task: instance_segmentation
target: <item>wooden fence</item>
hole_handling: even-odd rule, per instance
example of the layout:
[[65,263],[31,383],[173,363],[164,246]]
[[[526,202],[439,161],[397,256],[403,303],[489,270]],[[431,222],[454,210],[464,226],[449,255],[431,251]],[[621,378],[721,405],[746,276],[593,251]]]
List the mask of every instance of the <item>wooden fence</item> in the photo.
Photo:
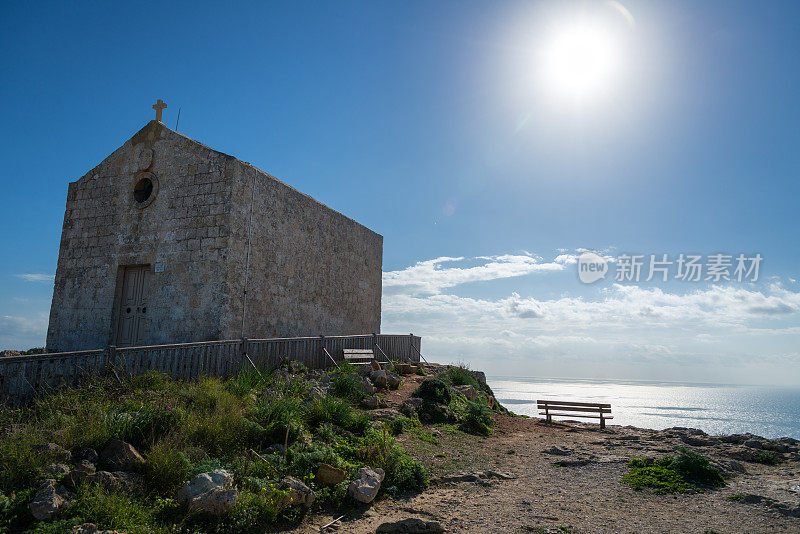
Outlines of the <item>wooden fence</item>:
[[230,340],[133,347],[111,347],[95,350],[0,358],[0,400],[9,403],[20,403],[60,386],[76,386],[90,376],[114,371],[120,376],[135,376],[151,371],[162,372],[176,379],[192,380],[202,376],[230,376],[245,367],[251,367],[250,360],[260,369],[271,369],[285,360],[298,361],[313,369],[324,369],[335,366],[331,358],[337,361],[343,360],[343,349],[372,349],[377,359],[405,362],[419,362],[421,337],[410,335],[366,334],[368,335]]

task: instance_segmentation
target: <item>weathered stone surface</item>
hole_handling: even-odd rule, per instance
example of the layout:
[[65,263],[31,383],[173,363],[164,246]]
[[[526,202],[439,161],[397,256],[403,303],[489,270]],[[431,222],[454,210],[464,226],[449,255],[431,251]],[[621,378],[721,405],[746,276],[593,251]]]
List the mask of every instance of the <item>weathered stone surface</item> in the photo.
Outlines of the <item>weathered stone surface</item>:
[[[380,332],[382,236],[246,163],[212,149],[151,121],[106,159],[68,187],[47,341],[49,352],[102,348],[108,345],[118,313],[114,304],[122,265],[148,265],[148,328],[141,343],[149,344],[240,338],[244,278],[241,274],[247,252],[250,206],[253,198],[252,240],[247,297],[248,319],[244,336],[252,338]],[[154,181],[154,190],[147,202],[137,203],[133,194],[134,186],[143,175]]]
[[379,397],[375,396],[371,396],[364,399],[360,403],[363,408],[369,409],[373,409],[377,408],[381,405],[381,401]]
[[370,362],[370,366],[372,371],[378,371],[382,370],[382,368],[380,364],[377,360],[371,360]]
[[95,465],[87,460],[82,460],[74,467],[73,471],[79,471],[84,472],[88,474],[95,474],[96,470]]
[[123,441],[116,439],[112,439],[106,445],[99,455],[99,459],[101,463],[115,471],[122,471],[134,469],[144,463],[144,459],[132,445]]
[[281,488],[289,492],[289,506],[299,506],[310,507],[313,503],[316,497],[316,493],[312,490],[301,481],[291,476],[288,476],[281,480]]
[[376,393],[377,389],[367,377],[363,377],[362,383],[365,391],[368,395],[372,395]]
[[65,464],[58,464],[54,463],[50,464],[44,468],[44,474],[49,477],[58,478],[69,474],[70,470],[69,466]]
[[351,482],[348,489],[348,494],[354,499],[359,502],[366,503],[372,502],[380,490],[381,484],[385,476],[384,470],[378,468],[374,470],[368,467],[361,467],[356,476]]
[[383,370],[378,371],[374,371],[370,372],[369,378],[372,383],[378,388],[387,388],[387,371]]
[[346,477],[346,471],[323,463],[319,467],[316,474],[316,482],[323,486],[332,486],[343,482]]
[[376,534],[440,534],[446,532],[445,528],[438,521],[427,521],[417,518],[408,518],[395,522],[389,522],[381,524],[376,530]]
[[57,483],[52,478],[44,481],[38,490],[30,504],[29,508],[34,518],[38,520],[45,520],[50,519],[57,515],[64,507],[68,505],[73,496],[65,487]]
[[552,446],[542,450],[543,453],[547,454],[563,456],[569,455],[575,452],[570,448],[564,447]]
[[231,473],[221,469],[197,475],[180,489],[177,496],[180,503],[185,504],[190,512],[202,512],[214,515],[222,515],[229,512],[235,504],[238,496],[237,490],[232,488],[233,478]]
[[100,471],[92,475],[81,473],[83,472],[75,471],[70,475],[84,475],[86,481],[98,484],[109,491],[121,491],[131,493],[139,493],[143,488],[143,480],[142,476],[136,473],[121,471],[110,472],[106,471]]
[[467,398],[467,400],[474,401],[478,399],[478,393],[472,385],[460,385],[453,388]]
[[71,452],[52,442],[51,443],[41,444],[35,444],[31,446],[32,450],[45,456],[55,462],[64,463],[68,463],[71,459]]
[[387,387],[390,389],[397,389],[401,385],[402,381],[401,377],[397,374],[393,373],[388,373],[386,381],[387,381]]
[[78,461],[85,460],[93,464],[97,462],[98,458],[98,454],[95,449],[89,448],[79,448],[72,457]]
[[72,534],[122,534],[118,531],[114,530],[100,530],[95,524],[91,523],[84,523],[84,524],[73,527]]
[[420,410],[424,402],[423,399],[416,397],[411,397],[403,402],[400,407],[400,411],[405,415],[410,417],[414,415],[418,410]]

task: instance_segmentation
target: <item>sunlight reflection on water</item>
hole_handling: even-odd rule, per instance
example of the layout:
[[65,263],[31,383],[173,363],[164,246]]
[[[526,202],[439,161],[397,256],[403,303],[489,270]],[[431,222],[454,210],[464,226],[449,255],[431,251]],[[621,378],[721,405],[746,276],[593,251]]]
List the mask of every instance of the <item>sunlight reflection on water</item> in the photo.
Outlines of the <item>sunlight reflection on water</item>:
[[535,401],[539,399],[553,399],[611,403],[614,424],[660,429],[676,426],[699,428],[710,434],[728,434],[749,432],[771,438],[786,436],[800,439],[800,388],[774,388],[759,386],[748,386],[635,381],[556,379],[533,378],[488,377],[488,382],[500,402],[514,413],[538,417]]

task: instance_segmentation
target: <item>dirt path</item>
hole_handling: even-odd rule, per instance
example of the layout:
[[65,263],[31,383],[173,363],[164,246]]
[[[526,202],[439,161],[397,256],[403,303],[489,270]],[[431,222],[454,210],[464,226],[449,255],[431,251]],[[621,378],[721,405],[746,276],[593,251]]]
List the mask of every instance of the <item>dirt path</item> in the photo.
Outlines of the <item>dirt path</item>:
[[[467,480],[434,483],[422,494],[399,499],[383,499],[360,512],[348,514],[339,524],[337,532],[372,533],[382,523],[412,517],[438,521],[450,532],[565,532],[584,533],[607,532],[715,532],[719,533],[748,532],[800,532],[800,464],[795,457],[776,466],[744,462],[746,473],[736,474],[725,488],[700,494],[656,495],[646,491],[636,491],[621,482],[629,456],[662,455],[685,443],[687,433],[614,427],[602,432],[595,426],[578,424],[546,425],[535,419],[498,416],[495,434],[487,438],[468,436],[447,427],[429,427],[405,433],[399,438],[407,449],[429,467],[434,479],[462,478]],[[320,526],[334,519],[333,514],[318,514],[307,518],[297,532],[319,532]],[[689,447],[721,462],[729,462],[724,443],[706,446]],[[470,477],[451,477],[456,472],[474,473],[486,470],[514,475],[512,480],[495,476],[469,481]],[[556,445],[564,455],[542,452]],[[572,465],[562,467],[554,465],[558,460]]]

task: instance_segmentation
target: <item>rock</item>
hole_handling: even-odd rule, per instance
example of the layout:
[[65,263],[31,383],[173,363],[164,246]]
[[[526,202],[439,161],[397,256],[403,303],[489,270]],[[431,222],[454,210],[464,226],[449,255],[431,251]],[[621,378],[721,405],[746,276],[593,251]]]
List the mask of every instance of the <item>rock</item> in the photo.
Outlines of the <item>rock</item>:
[[740,447],[731,448],[724,452],[730,457],[739,460],[749,462],[758,462],[761,460],[760,456],[759,449],[744,447],[740,446]]
[[688,445],[693,446],[712,446],[717,443],[715,439],[709,437],[705,437],[688,435],[682,435],[681,438],[682,442]]
[[420,414],[420,421],[428,423],[441,423],[454,422],[456,418],[449,406],[442,404],[423,404],[423,409]]
[[31,449],[51,458],[54,462],[67,463],[71,461],[71,452],[52,442],[45,444],[35,444],[31,446]]
[[382,482],[385,476],[383,469],[378,468],[374,470],[368,467],[361,467],[358,472],[355,479],[352,480],[348,489],[348,494],[357,501],[363,503],[368,503],[372,502],[379,492]]
[[363,378],[362,382],[364,391],[369,395],[374,395],[377,391],[377,389],[369,379],[368,377],[363,377]]
[[72,534],[121,534],[115,530],[99,530],[95,524],[91,523],[84,523],[84,524],[73,527]]
[[554,455],[563,456],[569,455],[573,453],[572,449],[565,447],[551,446],[553,447],[546,448],[541,451],[542,453]]
[[366,398],[361,401],[361,406],[367,409],[373,409],[378,408],[381,404],[381,399],[376,396],[372,396]]
[[236,489],[232,488],[233,478],[232,474],[225,470],[219,469],[197,475],[180,489],[177,496],[179,501],[187,506],[189,512],[203,512],[215,515],[222,515],[229,512],[236,503],[238,493]]
[[413,416],[418,410],[420,410],[423,404],[423,399],[416,397],[411,397],[403,402],[400,407],[400,412],[409,417]]
[[53,479],[46,479],[37,492],[29,507],[32,514],[37,520],[45,520],[53,518],[60,511],[69,504],[73,496],[65,487],[59,484]]
[[69,474],[70,470],[69,466],[65,464],[60,464],[53,463],[45,467],[43,471],[46,476],[54,478],[58,478]]
[[95,465],[87,460],[82,460],[74,467],[73,471],[80,471],[85,473],[91,475],[95,474],[96,470]]
[[444,528],[438,521],[426,521],[416,518],[408,518],[400,521],[383,523],[376,530],[376,534],[438,534],[446,532]]
[[116,439],[111,439],[100,453],[99,458],[100,462],[111,468],[114,471],[126,471],[135,469],[144,463],[144,459],[132,445],[123,441]]
[[478,399],[478,393],[472,385],[460,385],[453,388],[458,392],[465,396],[467,400],[474,401]]
[[313,503],[316,497],[316,493],[312,490],[301,481],[291,476],[286,476],[281,482],[281,489],[289,491],[289,500],[287,504],[290,506],[297,506],[301,505],[309,508]]
[[387,384],[387,372],[383,370],[377,371],[370,371],[369,378],[376,388],[386,388]]
[[401,377],[397,374],[393,373],[387,373],[387,384],[388,388],[393,389],[398,389],[402,381]]
[[[107,471],[100,471],[93,475],[85,474],[83,479],[89,482],[94,482],[100,485],[108,491],[120,491],[137,494],[143,489],[143,480],[142,476],[135,473],[122,471],[109,472]],[[81,472],[76,471],[72,473],[81,476]]]
[[73,455],[73,458],[78,461],[85,460],[93,464],[97,463],[98,457],[98,453],[94,449],[90,448],[78,448]]
[[472,374],[478,382],[481,387],[485,387],[487,384],[485,373],[481,371],[471,371]]
[[756,439],[751,439],[746,441],[745,441],[743,445],[750,448],[757,449],[761,449],[762,447],[762,442]]
[[323,486],[334,486],[344,481],[346,477],[346,471],[324,463],[319,466],[316,475],[316,482]]
[[380,371],[383,369],[378,361],[374,359],[370,361],[370,366],[372,371]]

